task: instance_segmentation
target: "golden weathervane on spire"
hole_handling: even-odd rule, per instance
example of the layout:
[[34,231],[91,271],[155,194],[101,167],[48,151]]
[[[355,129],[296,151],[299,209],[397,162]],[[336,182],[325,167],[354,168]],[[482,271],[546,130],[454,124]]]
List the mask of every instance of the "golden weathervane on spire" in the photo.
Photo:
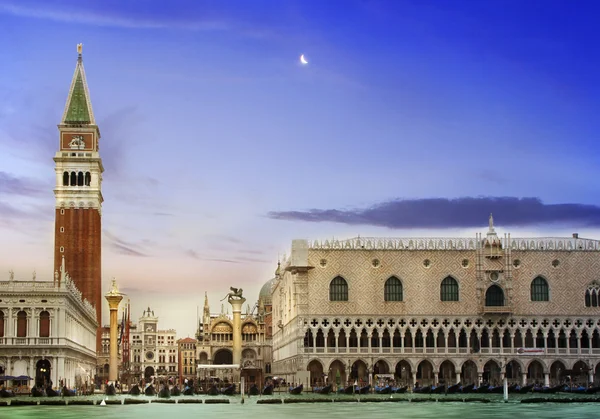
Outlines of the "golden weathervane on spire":
[[80,44],[77,44],[77,51],[80,56],[82,53],[82,43],[78,43]]

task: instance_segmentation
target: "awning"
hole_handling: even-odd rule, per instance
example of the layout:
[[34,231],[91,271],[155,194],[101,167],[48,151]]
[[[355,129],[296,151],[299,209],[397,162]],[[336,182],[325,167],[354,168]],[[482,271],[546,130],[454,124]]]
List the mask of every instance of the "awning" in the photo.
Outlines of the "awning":
[[12,380],[32,380],[34,379],[28,376],[22,375],[23,376],[13,377],[12,376]]
[[11,376],[0,376],[0,381],[4,381],[11,380],[15,379],[15,377]]

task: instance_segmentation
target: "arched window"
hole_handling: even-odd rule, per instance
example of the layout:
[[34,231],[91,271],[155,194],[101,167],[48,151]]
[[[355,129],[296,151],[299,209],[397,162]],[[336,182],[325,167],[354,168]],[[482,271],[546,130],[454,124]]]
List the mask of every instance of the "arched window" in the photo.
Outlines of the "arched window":
[[71,172],[70,179],[70,186],[76,186],[77,184],[77,176],[76,172]]
[[485,297],[485,306],[504,306],[504,294],[502,288],[496,285],[492,285],[487,289]]
[[531,301],[549,301],[549,289],[547,281],[543,278],[538,276],[532,281],[531,286]]
[[83,186],[84,184],[84,176],[83,172],[79,172],[78,175],[78,179],[77,186]]
[[333,279],[330,284],[330,301],[348,301],[348,286],[346,280],[339,276]]
[[27,335],[27,315],[25,311],[19,311],[17,315],[17,337],[26,337]]
[[63,174],[63,186],[69,186],[69,173],[65,171]]
[[0,313],[0,337],[4,337],[4,314],[1,310]]
[[384,289],[384,301],[403,301],[403,289],[401,281],[397,277],[392,276],[385,282]]
[[40,322],[39,337],[49,337],[50,335],[50,316],[48,312],[44,311],[40,313]]
[[593,281],[586,291],[585,296],[585,307],[600,307],[600,285],[595,281]]
[[91,176],[90,172],[86,172],[85,175],[85,186],[90,186],[91,182]]
[[441,301],[459,301],[459,290],[457,281],[453,277],[448,276],[442,281],[440,289]]

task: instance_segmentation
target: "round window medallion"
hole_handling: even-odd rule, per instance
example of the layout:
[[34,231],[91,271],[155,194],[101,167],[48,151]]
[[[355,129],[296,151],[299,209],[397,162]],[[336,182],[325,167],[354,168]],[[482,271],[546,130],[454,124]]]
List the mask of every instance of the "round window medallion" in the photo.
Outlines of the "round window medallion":
[[423,266],[426,268],[430,268],[431,266],[431,261],[429,259],[425,259],[423,262]]
[[515,259],[513,262],[513,266],[516,268],[519,268],[521,264],[521,261],[519,259]]
[[467,268],[469,265],[469,260],[467,259],[463,259],[461,264],[463,268]]
[[560,263],[558,259],[556,259],[552,261],[552,266],[556,268],[557,267],[558,267]]
[[498,272],[494,272],[496,271],[490,273],[490,280],[493,282],[497,282],[499,280],[499,276]]
[[321,259],[320,262],[320,266],[322,267],[326,267],[327,263],[327,260],[325,259]]
[[149,350],[146,354],[146,358],[149,360],[152,360],[154,357],[154,353],[150,351]]
[[372,265],[374,268],[378,268],[380,266],[380,262],[379,259],[373,259],[372,261]]

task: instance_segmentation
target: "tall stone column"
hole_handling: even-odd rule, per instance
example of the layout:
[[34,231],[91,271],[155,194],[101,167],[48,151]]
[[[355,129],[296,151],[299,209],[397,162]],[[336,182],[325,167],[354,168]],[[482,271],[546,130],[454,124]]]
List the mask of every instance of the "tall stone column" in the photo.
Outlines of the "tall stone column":
[[109,382],[114,383],[118,378],[118,348],[117,343],[118,321],[118,308],[123,296],[118,290],[116,283],[116,280],[112,279],[112,289],[104,296],[108,302],[110,310],[110,346],[109,369]]
[[[232,305],[233,321],[233,364],[239,366],[241,363],[242,341],[241,328],[241,315],[242,307],[246,299],[241,296],[242,289],[231,290],[235,292],[230,294],[227,301]],[[241,371],[234,371],[234,381],[239,381]]]

